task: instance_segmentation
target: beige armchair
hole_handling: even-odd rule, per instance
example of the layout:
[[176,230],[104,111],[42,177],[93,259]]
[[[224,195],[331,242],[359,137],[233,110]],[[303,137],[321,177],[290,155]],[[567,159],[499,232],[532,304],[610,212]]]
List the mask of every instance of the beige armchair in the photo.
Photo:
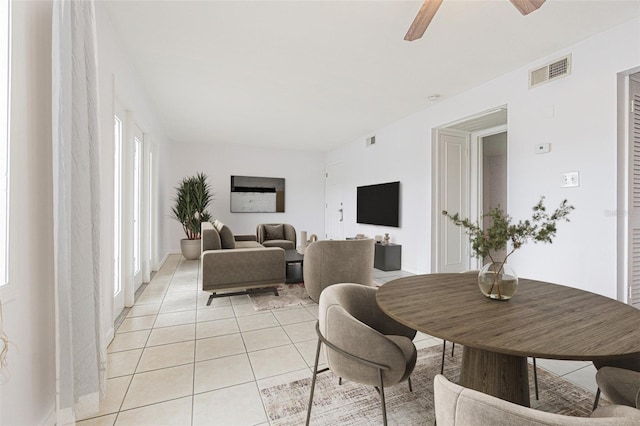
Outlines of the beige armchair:
[[[605,367],[615,367],[618,369],[629,370],[637,372],[640,372],[640,357],[635,356],[633,357],[629,357],[617,359],[609,359],[594,361],[593,364],[595,368],[599,371]],[[593,409],[594,411],[598,406],[599,400],[601,392],[601,388],[602,387],[598,386],[594,402]],[[596,378],[598,377],[596,374]],[[618,402],[612,401],[616,403]]]
[[522,426],[542,426],[557,425],[561,426],[602,425],[630,426],[640,424],[640,410],[625,406],[617,405],[602,407],[594,411],[589,418],[569,416],[545,412],[515,404],[474,390],[468,389],[448,381],[444,376],[437,374],[434,379],[434,394],[436,422],[438,426],[488,425],[497,426],[517,425]]
[[607,398],[614,404],[624,405],[636,408],[640,408],[640,372],[632,370],[609,366],[602,366],[596,374],[596,381],[599,387]]
[[322,291],[327,287],[334,284],[348,282],[371,286],[373,278],[374,250],[374,240],[370,239],[363,240],[327,240],[311,243],[305,250],[303,273],[306,290],[311,299],[318,302]]
[[387,425],[384,389],[407,380],[411,391],[410,376],[416,364],[417,352],[412,340],[417,332],[388,317],[378,306],[376,300],[377,288],[350,283],[340,283],[325,289],[320,296],[319,319],[316,325],[318,341],[306,423],[309,424],[318,369],[319,357],[322,345],[326,346],[325,352],[329,369],[340,378],[375,387],[380,395],[382,407],[383,423]]
[[280,247],[286,250],[291,250],[296,249],[296,244],[297,240],[295,228],[289,224],[258,224],[256,230],[257,242],[266,247]]

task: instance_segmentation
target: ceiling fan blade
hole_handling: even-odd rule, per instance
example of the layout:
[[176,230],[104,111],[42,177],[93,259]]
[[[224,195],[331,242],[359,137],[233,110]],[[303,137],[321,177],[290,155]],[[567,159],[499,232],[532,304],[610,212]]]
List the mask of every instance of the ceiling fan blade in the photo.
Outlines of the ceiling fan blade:
[[513,5],[519,10],[522,15],[527,15],[541,7],[545,0],[510,0]]
[[422,37],[431,21],[435,15],[443,0],[425,0],[404,38],[404,40],[413,41]]

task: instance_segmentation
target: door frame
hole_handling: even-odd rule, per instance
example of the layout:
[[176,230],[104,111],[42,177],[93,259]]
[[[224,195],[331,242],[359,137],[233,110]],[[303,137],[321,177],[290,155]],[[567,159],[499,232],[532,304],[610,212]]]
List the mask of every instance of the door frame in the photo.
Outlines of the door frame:
[[[114,141],[114,149],[113,156],[114,164],[113,168],[114,172],[113,179],[114,187],[114,204],[113,212],[114,216],[113,225],[113,262],[112,269],[114,274],[112,285],[115,286],[117,280],[119,284],[119,291],[112,290],[113,301],[112,308],[112,320],[114,323],[126,305],[126,286],[123,277],[123,273],[122,262],[123,258],[122,247],[123,235],[122,231],[123,221],[123,207],[122,203],[123,179],[123,162],[124,158],[123,153],[126,139],[127,113],[120,103],[115,103],[113,115],[115,128],[115,119],[117,118],[120,124],[120,142]],[[117,142],[120,146],[115,146]],[[118,200],[115,199],[117,195]]]
[[[504,105],[497,108],[478,113],[432,129],[432,196],[431,200],[432,206],[432,216],[431,225],[432,229],[431,248],[431,272],[439,272],[440,255],[439,246],[442,233],[440,217],[442,209],[440,201],[441,197],[440,191],[441,179],[440,148],[439,133],[441,129],[455,129],[463,123],[470,122],[486,116],[493,111],[500,109],[508,110],[508,106]],[[464,131],[469,136],[468,145],[469,152],[467,164],[468,168],[468,199],[469,219],[476,222],[482,213],[482,173],[482,159],[479,154],[482,143],[482,138],[507,131],[508,138],[508,122],[503,124],[494,125],[481,129],[470,131]],[[470,242],[466,255],[469,268],[479,268],[482,262],[471,255]]]

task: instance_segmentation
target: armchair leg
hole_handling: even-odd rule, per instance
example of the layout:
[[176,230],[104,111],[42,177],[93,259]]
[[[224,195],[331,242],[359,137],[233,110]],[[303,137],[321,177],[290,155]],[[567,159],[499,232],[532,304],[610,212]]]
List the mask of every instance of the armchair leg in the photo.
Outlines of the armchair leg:
[[594,410],[598,407],[601,391],[599,387],[598,386],[594,402],[593,409]]
[[408,377],[408,381],[409,391],[412,392],[413,392],[412,386],[411,377]]
[[307,415],[306,422],[306,426],[309,426],[310,422],[310,418],[313,400],[314,392],[316,381],[318,370],[318,366],[321,347],[322,341],[318,339],[317,349],[315,359],[314,369],[310,393],[310,397]]
[[342,377],[339,377],[338,385],[339,384],[341,387],[342,383]]
[[379,382],[379,392],[381,400],[382,411],[383,417],[383,426],[387,426],[387,419],[386,408],[384,390],[382,371],[381,369],[378,370]]

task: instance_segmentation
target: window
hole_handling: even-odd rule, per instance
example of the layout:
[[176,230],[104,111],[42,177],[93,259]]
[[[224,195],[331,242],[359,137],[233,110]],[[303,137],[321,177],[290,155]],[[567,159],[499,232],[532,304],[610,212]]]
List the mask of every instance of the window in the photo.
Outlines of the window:
[[9,146],[10,78],[10,1],[0,1],[0,46],[0,286],[8,284],[8,223],[9,211],[8,207],[9,193]]

